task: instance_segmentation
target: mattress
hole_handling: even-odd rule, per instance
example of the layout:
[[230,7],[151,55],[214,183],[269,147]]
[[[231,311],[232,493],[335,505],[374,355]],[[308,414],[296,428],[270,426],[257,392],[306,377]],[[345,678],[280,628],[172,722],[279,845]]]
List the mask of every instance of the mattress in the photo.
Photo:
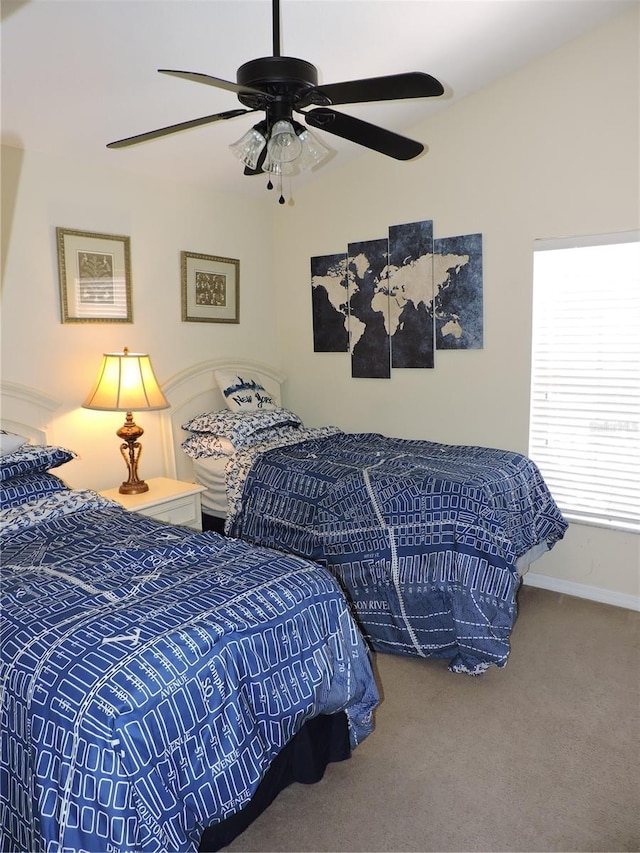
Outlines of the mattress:
[[206,457],[193,460],[194,477],[197,483],[205,487],[206,491],[201,494],[201,502],[202,510],[205,514],[225,519],[227,515],[227,497],[225,479],[225,470],[227,462],[227,458]]

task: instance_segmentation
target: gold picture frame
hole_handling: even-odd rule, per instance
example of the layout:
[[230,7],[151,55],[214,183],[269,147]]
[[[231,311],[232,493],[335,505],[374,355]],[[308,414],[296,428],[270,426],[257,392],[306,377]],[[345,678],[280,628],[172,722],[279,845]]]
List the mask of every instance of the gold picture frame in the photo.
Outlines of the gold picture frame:
[[85,323],[90,322],[133,323],[130,261],[130,238],[126,236],[115,236],[83,231],[65,229],[58,227],[56,231],[62,323]]
[[182,322],[192,322],[239,323],[239,260],[235,259],[181,251],[181,268]]

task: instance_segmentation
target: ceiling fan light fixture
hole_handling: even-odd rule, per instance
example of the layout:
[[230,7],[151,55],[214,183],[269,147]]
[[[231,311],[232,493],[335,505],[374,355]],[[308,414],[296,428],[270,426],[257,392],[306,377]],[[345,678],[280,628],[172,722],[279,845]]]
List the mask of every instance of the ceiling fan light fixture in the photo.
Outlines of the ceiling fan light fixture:
[[259,157],[266,144],[266,137],[255,127],[253,127],[238,140],[229,146],[234,155],[247,167],[253,170],[256,169]]
[[306,128],[298,135],[302,145],[302,151],[299,158],[300,170],[305,171],[310,170],[319,164],[329,156],[330,150],[313,134]]
[[286,119],[280,119],[274,123],[272,128],[267,146],[268,153],[270,161],[276,163],[289,163],[297,159],[302,153],[302,143],[296,133],[292,123]]

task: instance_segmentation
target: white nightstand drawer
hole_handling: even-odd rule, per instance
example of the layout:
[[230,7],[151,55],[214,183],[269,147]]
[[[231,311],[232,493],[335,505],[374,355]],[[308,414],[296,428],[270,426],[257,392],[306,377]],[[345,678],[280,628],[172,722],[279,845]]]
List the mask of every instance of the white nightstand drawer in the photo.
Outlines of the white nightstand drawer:
[[154,507],[137,511],[146,516],[152,517],[156,519],[167,523],[186,526],[199,529],[201,528],[201,520],[200,513],[196,518],[196,503],[199,511],[200,502],[194,500],[194,496],[173,500],[168,503]]
[[202,529],[200,493],[206,489],[199,485],[166,478],[153,478],[148,481],[149,488],[147,492],[136,495],[121,495],[117,488],[101,491],[100,494],[118,502],[126,509],[166,523],[188,527],[198,531]]

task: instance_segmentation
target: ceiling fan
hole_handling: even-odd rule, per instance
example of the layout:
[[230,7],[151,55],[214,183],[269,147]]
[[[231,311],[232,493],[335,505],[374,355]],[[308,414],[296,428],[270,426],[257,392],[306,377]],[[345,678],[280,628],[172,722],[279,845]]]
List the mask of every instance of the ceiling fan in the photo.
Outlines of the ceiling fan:
[[[249,61],[238,67],[236,83],[202,73],[164,69],[159,72],[235,92],[243,108],[229,110],[179,123],[109,143],[107,148],[122,148],[184,130],[262,110],[266,116],[232,146],[232,150],[245,166],[245,175],[267,174],[279,176],[295,174],[319,164],[329,153],[328,149],[302,125],[293,119],[293,113],[301,114],[308,125],[399,160],[410,160],[422,153],[424,147],[421,143],[349,115],[335,111],[332,107],[337,105],[441,96],[445,92],[442,84],[431,75],[421,72],[412,72],[319,85],[317,67],[302,59],[280,55],[280,1],[272,0],[273,55]],[[268,189],[274,187],[269,178]],[[281,192],[279,202],[285,203]]]

